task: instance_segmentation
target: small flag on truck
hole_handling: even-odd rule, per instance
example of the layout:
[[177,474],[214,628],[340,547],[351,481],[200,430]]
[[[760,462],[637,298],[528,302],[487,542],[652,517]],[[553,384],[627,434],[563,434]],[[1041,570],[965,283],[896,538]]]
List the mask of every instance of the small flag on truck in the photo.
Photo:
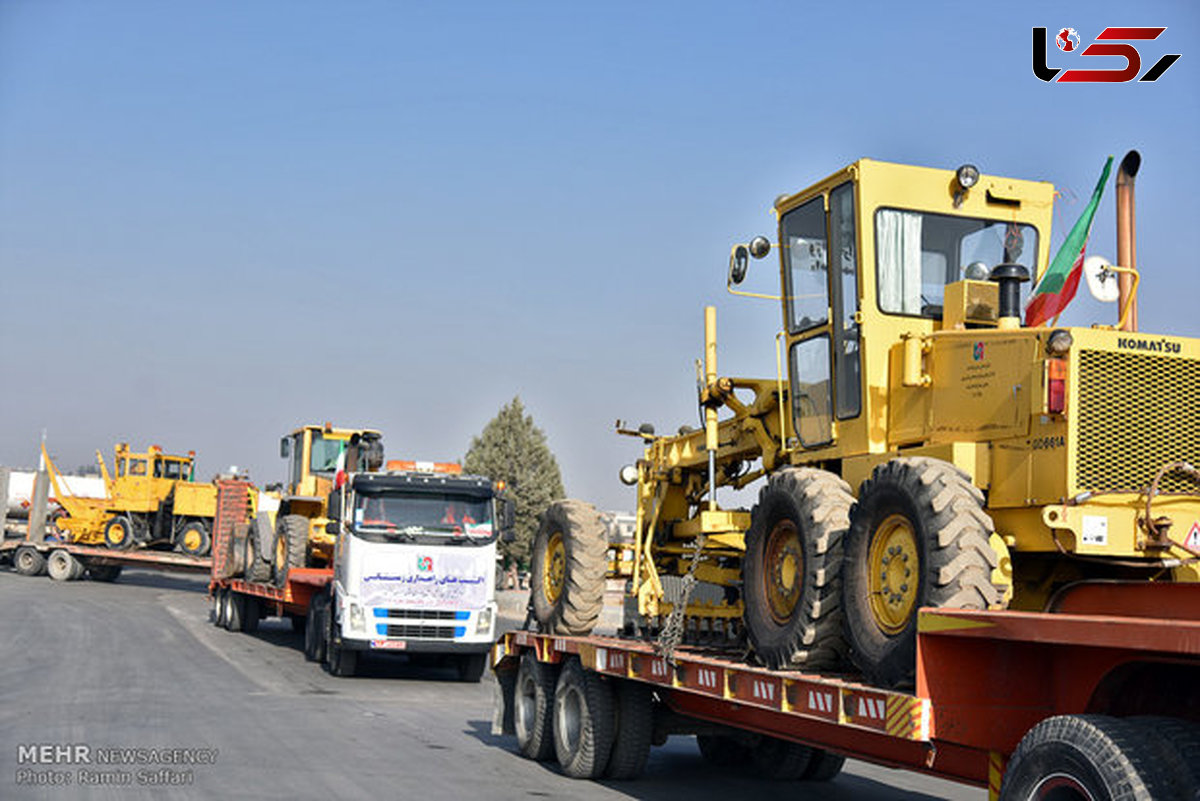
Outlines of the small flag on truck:
[[1095,214],[1110,173],[1113,157],[1109,156],[1092,196],[1080,217],[1070,231],[1051,264],[1036,285],[1026,305],[1026,326],[1035,327],[1060,314],[1075,296],[1080,279],[1086,246]]

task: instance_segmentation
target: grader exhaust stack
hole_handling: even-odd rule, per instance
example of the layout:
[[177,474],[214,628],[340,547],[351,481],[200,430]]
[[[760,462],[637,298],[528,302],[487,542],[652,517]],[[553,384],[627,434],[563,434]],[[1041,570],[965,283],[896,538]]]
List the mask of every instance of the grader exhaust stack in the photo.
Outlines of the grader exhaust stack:
[[[1117,264],[1136,271],[1136,228],[1134,190],[1135,178],[1140,167],[1141,157],[1137,150],[1131,150],[1122,159],[1116,180],[1117,240]],[[1125,310],[1127,301],[1130,303],[1129,310],[1121,326],[1121,330],[1133,332],[1138,330],[1137,306],[1136,297],[1129,299],[1134,287],[1133,274],[1123,272],[1118,276],[1119,294],[1119,309]]]
[[714,306],[705,306],[705,426],[709,492],[708,504],[710,511],[716,511],[716,475],[715,458],[718,447],[718,417],[717,406],[710,400],[717,381],[716,332],[716,310]]

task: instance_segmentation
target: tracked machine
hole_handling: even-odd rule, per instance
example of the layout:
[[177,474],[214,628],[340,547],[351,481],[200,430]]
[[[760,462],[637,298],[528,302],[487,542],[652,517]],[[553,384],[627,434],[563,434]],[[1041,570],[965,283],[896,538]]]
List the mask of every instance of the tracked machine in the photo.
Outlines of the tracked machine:
[[[606,578],[626,579],[626,632],[648,634],[666,654],[687,640],[744,649],[765,666],[806,671],[857,670],[875,687],[912,686],[919,608],[1056,611],[1078,593],[1104,593],[1112,604],[1156,603],[1146,587],[1200,581],[1200,371],[1200,340],[1137,331],[1131,187],[1141,159],[1133,152],[1121,163],[1118,179],[1118,266],[1090,260],[1085,273],[1100,298],[1121,283],[1117,326],[1022,325],[1022,285],[1047,274],[1055,188],[1049,183],[982,175],[971,165],[949,171],[862,159],[797,193],[776,199],[777,240],[758,238],[732,249],[727,285],[733,294],[764,296],[741,289],[751,259],[778,253],[783,327],[776,339],[777,377],[761,379],[723,377],[717,371],[715,309],[705,310],[705,354],[697,391],[705,426],[661,437],[649,426],[617,430],[644,440],[644,455],[620,475],[637,489],[636,537],[631,545],[609,548],[596,510],[581,501],[560,501],[547,510],[534,544],[532,606],[541,632],[586,635],[597,622]],[[716,490],[744,488],[762,483],[753,509],[721,508]]]

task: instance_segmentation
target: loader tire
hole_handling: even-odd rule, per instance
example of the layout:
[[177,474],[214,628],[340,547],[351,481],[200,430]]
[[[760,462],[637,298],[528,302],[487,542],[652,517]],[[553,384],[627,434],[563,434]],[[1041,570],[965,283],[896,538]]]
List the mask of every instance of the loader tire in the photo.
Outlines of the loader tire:
[[46,557],[33,546],[19,546],[13,558],[13,564],[17,574],[28,576],[37,576],[46,571]]
[[116,515],[106,523],[103,534],[104,543],[108,548],[116,550],[124,550],[129,548],[135,541],[134,525],[130,518],[124,515]]
[[614,690],[615,702],[614,740],[608,764],[603,775],[607,778],[619,780],[636,779],[643,771],[649,755],[653,737],[654,719],[653,689],[649,686],[640,682],[626,680],[618,682]]
[[514,693],[514,725],[519,749],[524,756],[532,760],[543,761],[549,759],[554,753],[553,722],[553,703],[557,677],[556,668],[553,664],[539,662],[533,651],[527,650],[522,655],[519,662]]
[[843,587],[842,602],[851,659],[872,684],[890,688],[911,684],[915,669],[917,609],[923,606],[968,609],[1001,608],[1004,604],[1004,588],[991,583],[999,559],[988,541],[995,527],[984,507],[983,496],[966,474],[948,462],[925,457],[902,457],[877,466],[860,489],[858,501],[850,511],[850,527],[844,547]]
[[1100,798],[1116,801],[1146,801],[1175,798],[1166,766],[1155,760],[1155,751],[1150,742],[1141,736],[1140,728],[1134,721],[1100,715],[1064,715],[1044,719],[1025,734],[1011,758],[1005,771],[999,794],[1000,801],[1045,797]]
[[835,474],[812,468],[787,467],[773,474],[759,495],[745,539],[746,553],[743,563],[744,622],[751,645],[760,660],[771,667],[819,670],[838,668],[845,653],[841,604],[841,579],[843,538],[849,526],[849,511],[854,501],[848,484]]
[[209,554],[211,546],[211,536],[207,527],[203,522],[194,521],[187,524],[179,533],[176,538],[176,545],[179,551],[187,555],[195,557],[202,557]]
[[614,716],[612,689],[608,682],[597,673],[585,670],[577,659],[571,659],[561,669],[555,691],[553,728],[555,752],[562,771],[571,778],[592,779],[600,777],[608,763],[612,748]]
[[283,587],[286,583],[288,573],[292,567],[304,567],[307,554],[309,527],[309,519],[301,515],[284,515],[279,518],[276,534],[276,539],[272,563],[272,576],[277,587]]
[[535,617],[544,633],[568,635],[585,635],[591,632],[602,612],[606,573],[607,529],[593,505],[575,500],[563,500],[552,503],[544,513],[533,544],[531,590]]
[[59,581],[72,581],[77,579],[82,575],[84,568],[82,563],[69,552],[62,548],[51,551],[46,563],[47,573],[52,580]]
[[253,528],[248,532],[244,545],[244,565],[243,574],[246,581],[256,583],[265,583],[271,578],[271,566],[269,562],[262,558],[258,551],[256,534]]

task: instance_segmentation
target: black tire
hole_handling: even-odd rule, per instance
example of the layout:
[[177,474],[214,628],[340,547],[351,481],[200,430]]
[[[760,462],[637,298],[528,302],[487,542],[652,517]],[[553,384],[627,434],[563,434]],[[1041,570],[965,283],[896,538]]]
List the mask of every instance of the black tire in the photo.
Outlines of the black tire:
[[606,572],[607,530],[597,510],[589,504],[574,500],[561,500],[551,504],[544,513],[533,543],[531,589],[535,617],[542,632],[569,635],[585,635],[591,632],[602,612]]
[[309,532],[309,519],[301,515],[284,515],[279,518],[276,533],[276,541],[272,561],[272,577],[277,587],[283,587],[286,583],[287,575],[292,567],[305,567]]
[[720,767],[733,767],[746,765],[751,757],[751,749],[731,736],[706,734],[698,734],[696,738],[698,749],[704,760],[710,764]]
[[329,637],[329,594],[322,592],[314,597],[311,603],[308,617],[312,622],[315,637],[313,653],[313,661],[324,664],[326,660]]
[[106,547],[116,550],[125,550],[132,546],[135,540],[134,524],[127,515],[116,515],[105,524],[103,537]]
[[578,659],[571,659],[561,669],[555,689],[553,730],[556,757],[564,773],[572,778],[591,779],[600,777],[608,763],[612,748],[614,731],[614,706],[611,686],[599,674],[584,670]]
[[227,594],[227,608],[225,624],[226,630],[233,632],[238,632],[242,631],[243,619],[245,607],[245,597],[242,593],[231,590]]
[[72,581],[78,579],[83,573],[83,566],[70,552],[60,548],[52,551],[46,561],[46,567],[47,573],[52,580],[59,581]]
[[176,536],[176,548],[181,552],[190,556],[201,557],[208,555],[211,547],[211,536],[207,525],[200,521],[192,521],[185,525]]
[[541,761],[549,759],[554,753],[553,720],[553,704],[557,678],[555,665],[538,662],[533,651],[525,651],[520,658],[514,692],[514,725],[519,749],[526,758]]
[[798,743],[767,736],[763,736],[761,740],[750,752],[752,770],[754,775],[764,778],[781,781],[797,780],[803,777],[811,765],[814,749]]
[[456,667],[459,681],[466,683],[480,683],[487,667],[489,652],[461,655],[457,659]]
[[255,531],[252,527],[247,536],[244,545],[244,565],[243,574],[246,581],[254,583],[265,583],[271,579],[271,566],[269,561],[265,560],[259,552]]
[[37,576],[46,571],[46,557],[33,546],[18,546],[13,557],[14,568],[18,574],[28,576]]
[[243,612],[242,625],[242,631],[246,633],[253,633],[257,631],[259,627],[259,623],[262,617],[261,612],[262,609],[260,599],[251,595],[245,595],[244,600],[245,604]]
[[328,670],[331,675],[339,677],[352,677],[357,673],[358,659],[358,652],[344,648],[330,640],[328,647]]
[[123,566],[119,565],[97,564],[90,564],[87,568],[87,573],[91,580],[99,582],[104,582],[108,583],[115,582],[122,572]]
[[225,628],[227,620],[228,610],[228,596],[229,590],[223,587],[219,587],[214,594],[213,621],[216,626],[220,628]]
[[316,602],[315,598],[305,619],[304,635],[304,654],[307,661],[313,662],[318,661],[318,645],[321,635],[319,629],[318,615],[315,612],[315,606]]
[[[998,608],[1004,604],[1003,589],[992,584],[991,577],[999,559],[988,542],[995,526],[983,507],[983,496],[964,472],[944,461],[923,457],[902,457],[877,466],[862,486],[852,511],[844,551],[842,607],[852,660],[871,683],[888,688],[911,684],[915,668],[917,610],[924,606],[970,609]],[[878,587],[872,588],[872,576],[879,575]]]
[[812,468],[787,467],[773,474],[759,495],[745,539],[746,553],[742,566],[744,607],[743,619],[753,651],[770,667],[821,670],[837,668],[843,660],[845,648],[841,607],[841,574],[843,538],[849,526],[849,512],[854,500],[848,484],[833,473]]
[[649,755],[653,736],[654,720],[653,688],[639,682],[625,680],[617,683],[614,692],[615,699],[614,738],[610,757],[604,772],[606,778],[618,780],[634,779],[641,775]]
[[809,764],[804,773],[800,778],[807,781],[829,781],[839,774],[845,762],[845,757],[822,749],[812,749],[813,752]]
[[1153,747],[1142,735],[1140,727],[1133,721],[1097,715],[1067,715],[1048,718],[1037,724],[1022,738],[1005,771],[999,797],[1003,801],[1025,801],[1057,790],[1055,797],[1105,799],[1109,801],[1163,801],[1174,797],[1164,765],[1156,761]]
[[1141,734],[1156,751],[1155,760],[1166,768],[1166,772],[1177,797],[1189,801],[1200,800],[1200,724],[1176,718],[1161,716],[1139,716],[1128,719],[1137,726]]

